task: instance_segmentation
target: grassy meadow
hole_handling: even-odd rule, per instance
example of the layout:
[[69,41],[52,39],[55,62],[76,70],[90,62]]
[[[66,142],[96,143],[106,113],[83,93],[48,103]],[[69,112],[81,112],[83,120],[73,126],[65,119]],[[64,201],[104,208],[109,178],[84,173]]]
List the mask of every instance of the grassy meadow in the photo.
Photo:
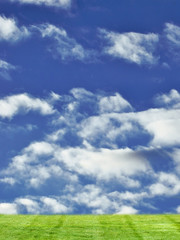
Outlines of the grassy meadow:
[[44,215],[0,215],[0,240],[31,240],[35,239],[44,240],[59,240],[85,240],[89,239],[106,240],[133,240],[137,239],[154,240],[158,239],[165,240],[180,240],[180,215],[54,215],[50,216]]

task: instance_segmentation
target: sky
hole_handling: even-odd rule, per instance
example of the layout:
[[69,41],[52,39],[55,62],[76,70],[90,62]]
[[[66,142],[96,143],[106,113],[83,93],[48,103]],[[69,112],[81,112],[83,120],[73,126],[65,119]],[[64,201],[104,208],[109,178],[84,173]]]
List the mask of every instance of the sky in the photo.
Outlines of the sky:
[[155,214],[180,213],[180,78],[180,4],[179,0],[31,0],[0,0],[0,7],[0,198],[0,214]]

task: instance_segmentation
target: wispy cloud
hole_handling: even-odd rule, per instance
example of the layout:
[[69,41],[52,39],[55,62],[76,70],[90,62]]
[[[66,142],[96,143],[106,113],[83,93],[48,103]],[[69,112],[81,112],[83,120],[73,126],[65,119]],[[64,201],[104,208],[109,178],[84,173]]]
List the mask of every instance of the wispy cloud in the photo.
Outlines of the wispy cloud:
[[159,40],[159,38],[158,34],[151,33],[145,34],[133,32],[124,33],[120,33],[109,31],[104,29],[100,29],[100,37],[106,41],[107,43],[104,48],[103,51],[105,54],[110,55],[116,58],[120,58],[125,60],[129,62],[135,63],[139,65],[146,64],[156,64],[158,59],[157,57],[153,55],[154,52],[157,44]]
[[11,79],[10,71],[15,70],[16,70],[16,67],[13,65],[7,62],[0,59],[0,76],[4,79],[10,81],[8,80],[12,80]]
[[29,4],[40,5],[44,5],[50,7],[57,7],[66,9],[70,7],[71,6],[71,2],[73,1],[70,0],[9,0],[12,2],[17,2],[21,4]]
[[42,38],[48,38],[53,40],[54,42],[54,46],[51,51],[55,55],[57,54],[61,59],[63,61],[74,60],[78,60],[83,62],[94,61],[96,55],[95,51],[86,49],[73,38],[69,37],[66,31],[62,28],[57,27],[51,24],[43,24],[38,26],[34,26],[34,29],[37,29],[41,34]]
[[165,26],[164,32],[166,37],[171,44],[175,47],[180,48],[180,27],[171,23],[166,23]]

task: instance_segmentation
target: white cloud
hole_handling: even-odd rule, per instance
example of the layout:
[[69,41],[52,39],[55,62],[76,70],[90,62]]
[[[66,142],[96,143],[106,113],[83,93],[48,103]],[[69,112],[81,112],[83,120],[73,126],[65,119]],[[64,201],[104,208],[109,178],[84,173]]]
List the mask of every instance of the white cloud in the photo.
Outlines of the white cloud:
[[0,182],[5,183],[12,185],[14,185],[16,181],[14,178],[9,177],[5,177],[5,178],[0,179]]
[[11,77],[9,72],[16,69],[16,67],[9,63],[0,59],[0,75],[3,79],[7,80],[11,80]]
[[4,40],[5,41],[10,41],[14,42],[27,37],[31,34],[30,33],[26,27],[18,27],[17,22],[12,18],[7,18],[4,16],[0,16],[0,41]]
[[177,149],[174,149],[172,153],[169,154],[169,155],[173,160],[175,164],[175,169],[178,174],[180,174],[180,149],[176,148]]
[[141,193],[135,192],[130,192],[128,191],[124,192],[120,192],[114,191],[116,192],[113,192],[109,194],[108,195],[114,199],[117,199],[119,201],[128,201],[134,204],[138,204],[138,202],[139,202],[145,198],[148,198],[148,193],[146,192],[139,192]]
[[56,157],[59,161],[63,161],[69,170],[73,170],[80,174],[93,176],[99,179],[110,180],[108,179],[115,178],[120,179],[126,185],[134,187],[140,184],[136,181],[128,182],[128,179],[124,178],[124,182],[123,179],[124,176],[131,176],[141,174],[152,170],[148,162],[141,155],[134,151],[128,148],[112,150],[108,149],[92,149],[72,148],[68,148],[61,151],[54,152]]
[[65,9],[71,6],[71,0],[9,0],[12,2],[18,2],[22,4],[27,4],[42,5],[54,7],[66,8]]
[[94,94],[92,92],[85,90],[87,89],[81,88],[74,88],[70,90],[70,92],[74,97],[75,98],[79,100],[83,100],[85,98],[89,98],[94,97]]
[[162,172],[158,174],[158,181],[150,186],[149,188],[152,195],[154,196],[159,195],[169,196],[178,195],[176,194],[180,193],[180,180],[177,176],[172,173],[168,173]]
[[13,214],[13,215],[18,213],[17,209],[17,205],[13,203],[0,203],[0,214]]
[[95,52],[92,50],[87,50],[73,38],[69,37],[67,33],[63,28],[59,28],[51,24],[43,24],[38,26],[34,26],[34,29],[39,30],[43,38],[50,38],[55,41],[54,49],[50,49],[54,55],[59,55],[62,61],[70,60],[89,61],[94,60],[95,58]]
[[37,111],[41,114],[44,115],[48,115],[54,113],[53,107],[47,102],[44,100],[38,98],[34,98],[25,93],[23,94],[19,94],[6,97],[4,99],[0,99],[0,117],[5,118],[11,118],[15,115],[21,112]]
[[17,68],[16,67],[12,65],[11,64],[6,62],[7,61],[0,60],[0,69],[9,70]]
[[113,201],[111,201],[107,194],[103,193],[102,189],[94,185],[86,185],[85,187],[74,196],[72,196],[72,199],[74,203],[75,201],[78,205],[85,206],[88,208],[92,209],[92,213],[95,214],[107,214],[115,211],[119,208],[119,204],[117,202]]
[[37,156],[40,155],[48,155],[52,154],[54,150],[53,145],[52,147],[49,143],[45,142],[33,142],[35,143],[31,143],[28,147],[24,149],[24,152],[28,153],[32,153],[31,152],[35,155]]
[[178,134],[180,130],[180,120],[178,119],[163,119],[158,121],[158,120],[148,124],[147,127],[148,131],[154,135],[153,139],[150,143],[154,146],[164,146],[179,145],[180,143],[179,134]]
[[137,214],[138,212],[138,210],[130,206],[125,206],[125,205],[121,207],[119,212],[115,213],[118,214],[122,214],[120,215],[127,214]]
[[[151,174],[152,170],[147,160],[137,152],[127,148],[125,149],[119,149],[115,150],[107,149],[84,148],[77,147],[65,148],[64,149],[57,145],[44,142],[37,142],[31,144],[23,150],[21,155],[15,156],[9,166],[4,172],[5,175],[16,176],[21,181],[26,182],[30,186],[35,188],[39,187],[46,182],[46,180],[54,178],[62,178],[66,177],[70,181],[76,181],[78,175],[88,176],[99,180],[108,181],[112,179],[119,179],[122,185],[133,188],[140,186],[140,182],[133,178],[139,174],[142,175],[146,173]],[[41,161],[42,157],[46,159],[42,165]],[[75,174],[76,178],[72,175],[68,173],[69,171]]]
[[[166,108],[166,105],[172,102],[177,104],[179,97],[179,93],[175,90],[173,94],[167,94],[162,101],[165,108],[159,108],[149,109],[139,112],[117,112],[108,106],[108,111],[104,110],[101,112],[99,106],[102,99],[110,99],[118,95],[108,95],[105,93],[93,93],[81,88],[71,90],[69,95],[64,95],[60,96],[53,93],[45,102],[49,104],[56,100],[60,101],[62,112],[53,115],[54,121],[50,118],[50,126],[52,133],[48,132],[43,141],[32,142],[19,153],[13,157],[8,167],[0,172],[1,177],[0,182],[6,182],[10,184],[12,179],[14,186],[20,186],[28,192],[35,188],[33,191],[39,191],[47,189],[47,196],[35,198],[26,196],[14,201],[17,206],[18,211],[23,212],[23,209],[30,213],[61,213],[70,212],[83,206],[85,213],[103,214],[110,213],[117,213],[121,214],[130,213],[137,213],[140,205],[146,207],[151,207],[151,199],[160,196],[165,197],[169,197],[180,193],[180,179],[175,174],[180,172],[179,167],[179,151],[178,147],[169,153],[169,148],[180,143],[177,133],[180,115],[180,109],[176,108]],[[172,161],[168,173],[164,172],[156,172],[153,167],[154,162],[151,156],[151,151],[166,154],[164,161]],[[139,145],[134,139],[132,148],[122,147],[115,143],[122,140],[123,136],[131,140],[132,132],[136,135],[145,133],[149,136],[149,140]],[[87,105],[93,106],[94,111],[84,111]],[[76,102],[76,107],[72,110],[67,106]],[[104,142],[104,137],[109,144],[104,146],[97,141]],[[74,137],[73,144],[71,144],[71,136]],[[125,105],[130,106],[124,98]],[[119,140],[114,138],[119,135]],[[15,103],[13,100],[11,106]],[[152,159],[152,167],[150,164]],[[34,201],[34,203],[26,199]],[[35,98],[29,97],[34,100]]]
[[178,47],[179,49],[180,45],[180,27],[175,25],[171,23],[166,23],[164,31],[165,33],[165,35],[168,40],[174,47]]
[[180,213],[180,207],[179,205],[176,209],[176,211],[179,215]]
[[102,29],[100,31],[101,37],[107,40],[109,46],[105,47],[104,49],[104,53],[110,55],[114,57],[121,58],[129,62],[131,62],[135,63],[139,65],[144,64],[153,64],[157,63],[157,59],[158,58],[153,55],[156,45],[157,44],[159,40],[159,36],[157,34],[151,33],[145,34],[132,32],[126,33],[122,33],[110,32],[106,30]]
[[101,113],[116,112],[122,112],[126,110],[132,110],[132,108],[128,101],[125,100],[120,94],[116,93],[115,94],[114,96],[102,97],[99,102],[99,106],[100,110]]
[[179,121],[180,114],[180,110],[172,109],[165,109],[162,108],[158,109],[151,109],[135,114],[135,119],[142,125],[144,129],[148,131],[149,134],[153,137],[150,143],[148,144],[155,146],[170,146],[180,144],[180,140],[177,133],[179,128],[180,131],[180,119]]
[[167,107],[176,108],[180,108],[180,95],[178,91],[174,89],[173,89],[167,94],[163,94],[159,95],[155,98],[155,102],[160,105]]
[[55,214],[60,213],[58,214],[66,213],[70,210],[63,204],[57,201],[56,199],[48,197],[42,197],[41,200],[42,203],[43,201],[45,211],[50,212]]
[[27,198],[17,198],[15,201],[18,206],[19,207],[24,206],[26,209],[28,213],[34,214],[38,214],[40,209],[39,210],[39,206],[37,202]]

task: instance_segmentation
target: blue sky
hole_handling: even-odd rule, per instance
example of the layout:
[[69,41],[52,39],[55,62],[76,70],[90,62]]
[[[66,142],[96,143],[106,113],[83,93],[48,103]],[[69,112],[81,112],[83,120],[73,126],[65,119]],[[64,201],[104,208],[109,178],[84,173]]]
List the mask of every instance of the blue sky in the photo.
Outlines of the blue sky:
[[0,214],[103,214],[180,213],[180,136],[180,90],[179,86],[180,64],[180,31],[179,0],[102,0],[2,0],[0,4],[0,144]]

